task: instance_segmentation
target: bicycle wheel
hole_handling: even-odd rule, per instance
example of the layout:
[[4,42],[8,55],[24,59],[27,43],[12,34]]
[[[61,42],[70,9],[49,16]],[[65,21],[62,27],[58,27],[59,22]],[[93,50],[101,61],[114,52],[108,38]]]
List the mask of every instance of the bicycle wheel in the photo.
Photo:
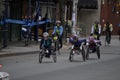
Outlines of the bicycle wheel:
[[86,59],[85,54],[85,50],[83,46],[82,47],[82,57],[85,62]]
[[52,57],[55,63],[56,61],[57,63],[57,56],[55,51],[52,55]]
[[96,50],[98,59],[100,59],[100,47],[98,46],[97,45]]
[[69,55],[69,59],[72,63],[73,60],[73,55],[74,57],[73,52],[73,51],[72,49]]
[[59,41],[57,40],[55,43],[55,48],[56,52],[60,55],[59,45]]
[[43,56],[43,52],[42,50],[39,54],[39,63],[42,63]]
[[89,57],[89,46],[87,46],[86,57],[87,61]]

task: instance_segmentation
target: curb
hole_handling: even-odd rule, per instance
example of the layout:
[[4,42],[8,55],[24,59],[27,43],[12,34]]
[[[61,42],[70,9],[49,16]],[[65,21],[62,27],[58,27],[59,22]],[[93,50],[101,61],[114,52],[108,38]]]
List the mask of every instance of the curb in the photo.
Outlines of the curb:
[[[24,51],[20,52],[22,51],[17,52],[7,51],[0,51],[0,58],[7,57],[15,56],[24,55],[34,54],[38,54],[39,52],[39,50],[35,50],[33,51]],[[62,50],[62,52],[66,50],[68,46],[69,45],[65,45]]]
[[4,57],[17,56],[22,55],[35,54],[39,53],[39,51],[29,51],[27,52],[21,52],[9,53],[0,54],[0,58]]

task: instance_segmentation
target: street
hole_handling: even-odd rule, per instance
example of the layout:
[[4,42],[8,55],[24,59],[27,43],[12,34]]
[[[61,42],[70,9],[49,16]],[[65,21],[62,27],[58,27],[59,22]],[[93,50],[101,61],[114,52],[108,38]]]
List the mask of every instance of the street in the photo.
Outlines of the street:
[[[120,0],[0,0],[0,80],[120,80]],[[60,55],[58,50],[57,58],[54,51],[56,51],[60,48]],[[55,56],[49,56],[49,54],[53,54]],[[94,51],[96,53],[90,53]]]
[[2,71],[8,72],[10,75],[10,80],[119,80],[120,78],[120,41],[116,40],[112,40],[112,42],[111,46],[104,47],[104,42],[101,48],[101,57],[100,61],[99,58],[98,60],[96,54],[94,53],[90,55],[90,59],[84,62],[82,59],[81,55],[75,55],[74,61],[72,62],[71,63],[68,59],[69,55],[69,51],[66,52],[66,51],[60,55],[58,55],[58,58],[57,63],[54,63],[52,59],[45,59],[44,58],[43,63],[40,64],[38,61],[38,53],[36,54],[32,53],[34,54],[16,56],[0,58],[0,64],[4,65],[3,66],[1,70]]

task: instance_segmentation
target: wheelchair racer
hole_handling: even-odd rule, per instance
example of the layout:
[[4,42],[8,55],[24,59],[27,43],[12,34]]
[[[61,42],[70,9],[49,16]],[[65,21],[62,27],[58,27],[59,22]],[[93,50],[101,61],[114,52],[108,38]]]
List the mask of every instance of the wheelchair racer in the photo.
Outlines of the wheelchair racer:
[[43,37],[40,43],[40,50],[43,49],[47,49],[49,51],[47,55],[45,56],[48,58],[50,58],[51,52],[52,41],[49,37],[49,34],[46,32],[44,32],[43,35]]

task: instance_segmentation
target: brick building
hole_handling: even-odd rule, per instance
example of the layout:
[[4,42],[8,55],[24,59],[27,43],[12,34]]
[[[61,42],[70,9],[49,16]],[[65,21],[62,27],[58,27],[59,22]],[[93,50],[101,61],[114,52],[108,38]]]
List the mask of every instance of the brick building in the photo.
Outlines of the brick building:
[[113,24],[113,29],[114,29],[112,34],[115,35],[119,34],[118,33],[119,28],[118,25],[120,22],[120,0],[102,0],[101,5],[101,14],[100,19],[102,20],[100,20],[103,27],[103,24],[107,21],[108,21]]

